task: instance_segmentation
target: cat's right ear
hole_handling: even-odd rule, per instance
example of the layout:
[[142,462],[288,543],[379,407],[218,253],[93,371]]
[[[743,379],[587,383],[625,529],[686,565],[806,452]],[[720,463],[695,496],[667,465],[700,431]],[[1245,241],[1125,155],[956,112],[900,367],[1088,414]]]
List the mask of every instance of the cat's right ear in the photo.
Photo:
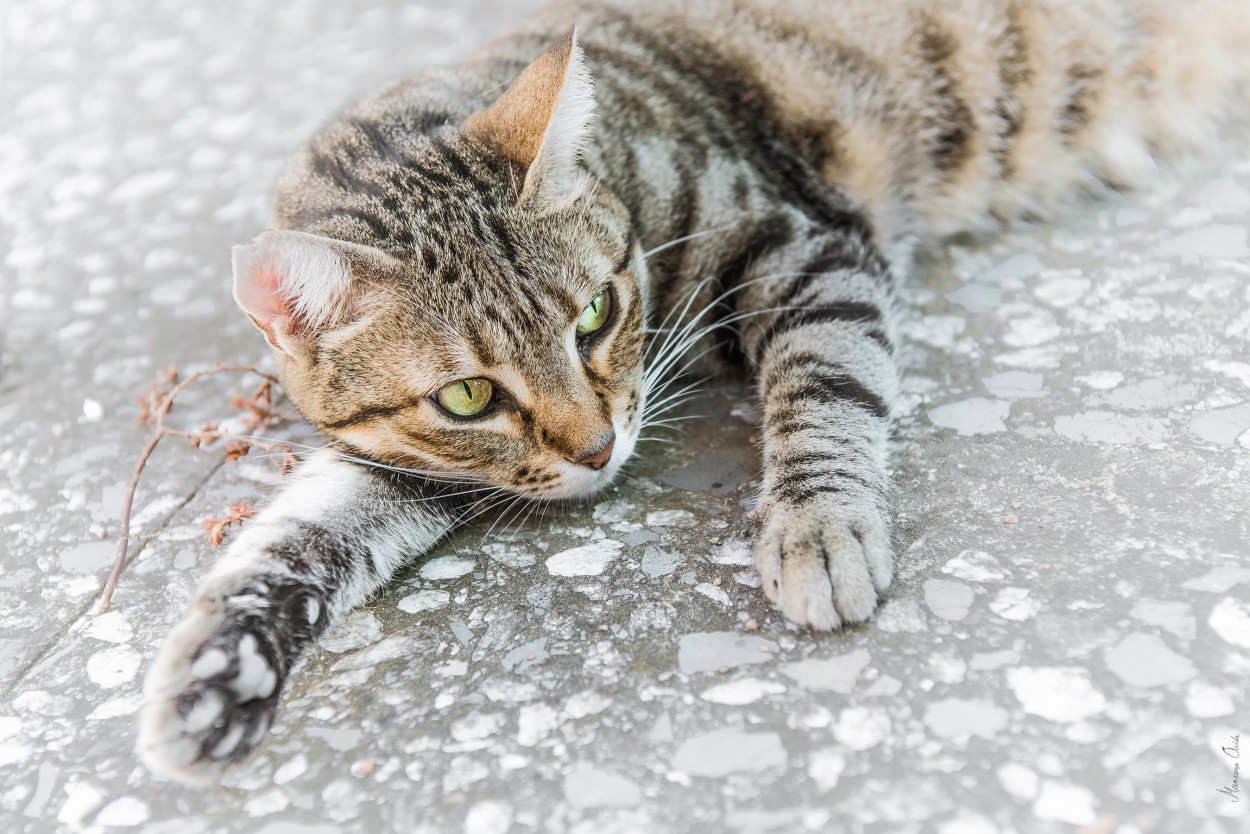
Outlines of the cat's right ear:
[[253,244],[232,247],[234,298],[272,346],[291,356],[307,358],[314,353],[316,340],[321,334],[351,324],[363,311],[364,294],[358,279],[359,275],[400,268],[399,264],[380,250],[295,231],[275,230],[261,233]]
[[593,82],[587,70],[575,29],[570,29],[566,35],[526,68],[490,107],[470,117],[463,126],[463,131],[493,146],[518,167],[525,177],[520,194],[520,203],[541,213],[556,210],[571,203],[583,191],[588,178],[578,163],[582,148],[589,136],[595,109]]

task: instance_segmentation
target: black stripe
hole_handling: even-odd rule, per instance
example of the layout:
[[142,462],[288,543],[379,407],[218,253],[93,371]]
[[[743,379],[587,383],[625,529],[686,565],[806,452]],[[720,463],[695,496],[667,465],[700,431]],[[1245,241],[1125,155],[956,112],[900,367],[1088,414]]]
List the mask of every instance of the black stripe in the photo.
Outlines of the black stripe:
[[810,412],[804,412],[800,410],[796,410],[783,417],[768,420],[768,429],[783,437],[806,431],[814,431],[825,427],[825,423],[819,423],[814,421]]
[[[848,373],[846,369],[836,365],[813,353],[801,352],[788,355],[781,359],[768,371],[766,380],[767,398],[782,397],[797,402],[810,401],[830,405],[837,405],[850,402],[869,411],[879,418],[886,418],[890,412],[887,404],[876,394]],[[784,380],[785,376],[794,371],[804,371],[804,376],[796,380]]]
[[835,460],[836,456],[828,452],[818,451],[808,451],[800,454],[774,457],[770,463],[770,467],[776,470],[786,470],[796,467],[814,463],[823,463]]
[[332,148],[324,151],[313,146],[310,150],[309,164],[313,173],[318,176],[331,182],[343,190],[350,191],[356,190],[360,182],[351,165],[344,164],[338,154],[339,148]]
[[849,492],[837,483],[821,483],[809,486],[803,489],[796,488],[789,494],[785,496],[787,502],[795,506],[801,506],[819,495],[832,494],[844,494]]
[[428,135],[451,123],[452,118],[450,114],[444,111],[434,110],[408,110],[401,114],[405,121],[399,127],[404,133],[422,135]]
[[1087,125],[1091,116],[1092,102],[1096,94],[1095,83],[1102,74],[1102,70],[1078,62],[1067,71],[1067,83],[1071,90],[1069,99],[1059,114],[1057,130],[1069,143],[1081,129]]
[[[471,188],[481,197],[485,199],[493,197],[491,188],[480,179],[445,137],[436,135],[432,140],[432,145],[440,154],[455,175],[465,185]],[[488,205],[493,205],[493,198]]]
[[356,220],[369,227],[377,239],[383,241],[390,240],[392,236],[390,231],[380,218],[364,210],[345,207],[339,207],[321,212],[299,215],[300,225],[309,226],[341,218],[350,218]]
[[[726,60],[712,44],[698,40],[694,33],[685,32],[678,51],[622,13],[604,10],[624,36],[648,52],[645,64],[616,50],[594,49],[593,60],[624,64],[623,70],[650,80],[660,88],[656,92],[667,97],[681,112],[684,129],[697,129],[697,148],[707,142],[732,158],[745,159],[763,176],[758,185],[777,200],[795,205],[830,228],[841,229],[869,241],[872,230],[865,216],[846,197],[828,186],[801,155],[797,140],[780,122],[766,93],[757,81]],[[681,87],[670,81],[671,77],[681,79]],[[588,60],[592,55],[591,46],[586,46]]]
[[320,423],[319,427],[327,429],[341,429],[365,422],[391,416],[412,407],[413,403],[409,402],[401,404],[370,406],[365,407],[353,412],[347,416],[332,421]]
[[617,274],[624,272],[631,260],[633,253],[635,239],[633,230],[631,228],[627,234],[623,252],[619,260],[612,268],[612,273]]
[[857,246],[844,239],[835,239],[826,243],[823,249],[800,267],[795,275],[775,299],[776,306],[789,306],[796,302],[798,296],[806,290],[813,281],[835,271],[848,270],[858,271],[876,277],[891,274],[883,257],[875,247],[868,248]]
[[1001,123],[998,147],[993,151],[1002,177],[1007,180],[1015,176],[1016,164],[1012,156],[1014,141],[1023,128],[1025,114],[1020,88],[1030,80],[1032,72],[1027,62],[1027,41],[1019,10],[1013,5],[1007,8],[1007,22],[1001,41],[1001,54],[998,69],[1002,90],[996,102],[995,112]]
[[[443,172],[434,170],[428,166],[429,159],[405,159],[403,169],[398,169],[392,173],[391,180],[395,189],[407,194],[418,195],[425,194],[435,187],[444,192],[456,192],[458,184],[456,180]],[[430,205],[437,206],[442,202],[443,197],[440,193],[429,200]]]
[[879,418],[886,418],[889,412],[888,407],[882,399],[853,377],[848,375],[840,377],[813,377],[791,389],[772,392],[774,396],[788,396],[803,400],[807,400],[827,405],[840,405],[848,402],[870,411]]
[[404,160],[384,134],[380,124],[362,119],[353,119],[350,123],[365,136],[375,155],[388,164],[398,166],[403,164]]
[[794,503],[801,503],[817,494],[833,492],[845,493],[852,492],[867,492],[878,498],[885,496],[882,488],[865,480],[857,474],[839,469],[830,469],[786,474],[779,477],[770,490],[770,495]]
[[918,47],[922,60],[929,65],[930,90],[934,98],[934,118],[931,126],[933,133],[928,151],[931,160],[939,172],[950,173],[962,167],[972,154],[968,143],[975,129],[974,117],[968,106],[960,97],[951,70],[952,59],[957,51],[958,43],[954,35],[944,29],[933,16],[925,15],[921,21]]
[[500,217],[492,212],[487,215],[487,223],[504,252],[507,261],[520,273],[520,265],[518,254],[510,233]]
[[746,235],[735,240],[735,248],[726,258],[718,274],[718,284],[722,291],[729,291],[737,288],[747,276],[747,272],[753,262],[772,251],[788,244],[793,240],[794,232],[793,223],[787,215],[780,213],[774,213],[764,218],[751,228]]
[[[791,330],[812,325],[834,322],[853,323],[879,323],[882,318],[880,310],[872,304],[853,301],[843,301],[802,309],[792,309],[775,314],[769,326],[756,340],[757,352],[762,348],[766,348],[776,337]],[[891,350],[888,340],[881,343],[884,348]],[[883,338],[885,334],[878,330],[873,330]],[[878,337],[869,336],[879,341]]]

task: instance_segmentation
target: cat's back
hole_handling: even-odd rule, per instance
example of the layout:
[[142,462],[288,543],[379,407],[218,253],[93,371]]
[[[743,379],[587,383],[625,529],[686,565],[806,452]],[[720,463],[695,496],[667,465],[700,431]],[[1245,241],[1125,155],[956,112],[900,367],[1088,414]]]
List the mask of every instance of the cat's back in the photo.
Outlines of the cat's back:
[[[710,45],[718,57],[765,90],[780,125],[809,145],[809,158],[826,180],[871,206],[880,223],[896,231],[938,236],[986,226],[1023,214],[1042,215],[1077,194],[1104,185],[1131,186],[1156,173],[1158,160],[1208,150],[1250,113],[1250,4],[1240,0],[1198,0],[1184,5],[1184,14],[1166,0],[745,0],[695,0],[677,7],[654,0],[608,0],[565,6],[592,19],[585,37],[595,39],[595,22],[646,30],[654,41],[678,51]],[[608,38],[630,35],[619,29]]]
[[1240,0],[1193,0],[1179,16],[1166,0],[723,0],[695,0],[680,5],[658,0],[562,0],[478,50],[461,64],[400,81],[351,108],[324,129],[300,155],[279,188],[277,218],[280,225],[297,225],[313,205],[334,208],[368,189],[326,189],[324,183],[346,183],[393,158],[418,153],[429,135],[488,106],[526,64],[574,24],[599,89],[596,144],[630,143],[644,132],[650,141],[694,142],[721,121],[743,117],[735,103],[760,100],[768,121],[794,140],[822,178],[867,206],[886,235],[919,233],[931,237],[990,226],[1022,214],[1040,214],[1099,184],[1134,185],[1155,172],[1158,157],[1208,147],[1231,115],[1245,116],[1250,78],[1250,4]]

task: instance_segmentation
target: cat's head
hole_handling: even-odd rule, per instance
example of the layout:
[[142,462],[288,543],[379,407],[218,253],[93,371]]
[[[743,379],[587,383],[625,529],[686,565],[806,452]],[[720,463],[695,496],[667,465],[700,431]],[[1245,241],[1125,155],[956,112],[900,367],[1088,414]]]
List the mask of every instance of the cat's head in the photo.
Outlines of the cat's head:
[[604,189],[593,187],[577,160],[593,116],[593,91],[572,32],[525,70],[495,103],[459,124],[422,136],[404,135],[403,108],[390,108],[398,121],[341,119],[307,150],[286,178],[277,210],[281,229],[262,233],[252,245],[234,248],[235,298],[275,349],[288,395],[312,424],[351,449],[388,464],[477,480],[534,497],[565,498],[591,494],[609,483],[637,442],[642,413],[646,267],[624,206]]

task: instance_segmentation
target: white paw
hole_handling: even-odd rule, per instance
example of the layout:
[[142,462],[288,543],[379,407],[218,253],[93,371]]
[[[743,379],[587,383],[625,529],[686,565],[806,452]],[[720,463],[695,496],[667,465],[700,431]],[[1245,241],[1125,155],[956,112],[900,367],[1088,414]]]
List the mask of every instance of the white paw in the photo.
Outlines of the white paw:
[[878,593],[886,591],[892,579],[893,553],[884,522],[875,508],[867,505],[861,509],[841,505],[834,500],[817,498],[798,507],[774,504],[756,542],[756,561],[764,592],[792,622],[819,630],[831,630],[868,619],[877,605]]
[[145,681],[145,703],[140,716],[139,753],[152,771],[186,782],[201,783],[216,780],[225,768],[249,754],[263,739],[274,716],[281,679],[271,660],[266,656],[256,635],[242,624],[221,613],[211,614],[198,607],[167,636]]

